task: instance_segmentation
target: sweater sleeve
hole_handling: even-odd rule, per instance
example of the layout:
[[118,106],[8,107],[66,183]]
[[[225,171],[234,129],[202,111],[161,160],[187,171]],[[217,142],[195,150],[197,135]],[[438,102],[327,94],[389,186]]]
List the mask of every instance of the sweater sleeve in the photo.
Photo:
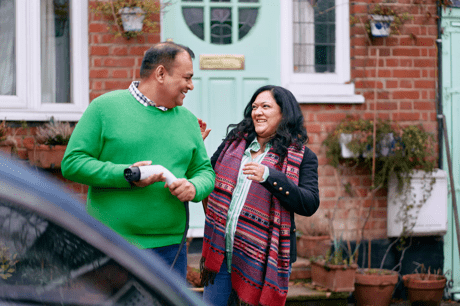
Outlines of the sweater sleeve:
[[77,124],[72,134],[65,153],[61,166],[62,173],[65,178],[80,183],[96,187],[119,188],[126,188],[130,187],[129,183],[124,179],[123,170],[131,165],[123,164],[115,164],[109,161],[102,161],[98,159],[101,153],[103,144],[103,118],[100,113],[96,99],[88,107]]
[[187,171],[186,175],[189,181],[195,186],[196,192],[195,199],[194,197],[193,202],[197,202],[201,201],[205,198],[211,193],[214,188],[215,178],[215,173],[213,169],[204,144],[199,127],[198,120],[196,120],[196,126],[194,129],[194,134],[198,135],[196,142],[197,142],[197,148],[193,155],[193,157]]
[[320,202],[319,198],[318,181],[318,162],[316,154],[306,147],[305,153],[300,166],[299,173],[299,186],[295,185],[285,174],[272,168],[269,168],[270,173],[268,178],[262,185],[275,196],[286,209],[299,215],[310,216],[314,214],[319,207]]

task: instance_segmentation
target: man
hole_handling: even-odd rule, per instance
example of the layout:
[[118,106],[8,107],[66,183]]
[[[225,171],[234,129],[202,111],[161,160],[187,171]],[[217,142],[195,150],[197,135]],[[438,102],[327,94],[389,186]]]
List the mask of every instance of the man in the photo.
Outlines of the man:
[[[177,253],[185,229],[185,211],[183,202],[188,201],[200,202],[213,190],[215,175],[205,149],[199,123],[196,117],[182,105],[186,93],[194,88],[192,81],[194,53],[187,47],[170,42],[155,44],[146,52],[140,69],[141,81],[132,83],[128,90],[118,90],[107,93],[93,100],[75,127],[62,162],[62,170],[63,176],[73,181],[89,185],[87,204],[87,209],[90,214],[116,231],[130,242],[142,249],[151,249],[171,266]],[[153,175],[131,185],[124,178],[124,169],[130,166],[142,166],[152,164],[162,165],[179,179],[168,186],[162,173]],[[186,278],[186,248],[184,247],[173,268],[180,274]],[[203,128],[203,137],[210,131]]]

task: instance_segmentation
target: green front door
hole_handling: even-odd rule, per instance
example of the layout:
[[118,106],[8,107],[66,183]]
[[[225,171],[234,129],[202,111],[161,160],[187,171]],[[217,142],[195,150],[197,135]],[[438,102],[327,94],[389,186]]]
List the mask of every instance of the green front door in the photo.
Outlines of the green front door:
[[[442,21],[443,34],[442,37],[442,82],[443,112],[446,117],[448,132],[448,137],[451,155],[453,175],[454,179],[456,196],[458,202],[460,199],[460,115],[460,8],[454,8],[443,10]],[[449,192],[448,231],[444,240],[445,245],[444,249],[445,259],[445,271],[450,270],[453,275],[453,288],[449,289],[451,293],[454,293],[456,298],[460,300],[460,260],[454,217],[454,213],[452,207],[452,196]],[[443,168],[448,170],[447,161],[444,149],[444,163]],[[457,203],[457,207],[460,207],[460,203]]]
[[[280,0],[176,0],[165,7],[161,25],[162,40],[170,39],[191,48],[195,54],[193,83],[196,88],[187,94],[183,104],[198,117],[203,119],[212,130],[205,143],[209,156],[213,154],[225,136],[228,124],[239,122],[243,117],[244,108],[257,88],[267,84],[280,85]],[[204,216],[201,205],[191,204],[191,235],[200,236],[204,225]]]

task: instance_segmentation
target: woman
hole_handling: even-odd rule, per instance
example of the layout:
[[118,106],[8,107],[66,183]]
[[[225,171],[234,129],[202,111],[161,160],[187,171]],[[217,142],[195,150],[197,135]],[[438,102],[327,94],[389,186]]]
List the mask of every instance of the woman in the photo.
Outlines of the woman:
[[244,111],[244,118],[240,123],[229,126],[230,132],[211,158],[211,162],[216,173],[215,189],[208,198],[201,265],[205,301],[213,305],[224,305],[235,302],[252,305],[284,305],[286,300],[291,265],[296,259],[296,245],[294,213],[311,217],[319,207],[318,177],[317,173],[318,163],[316,155],[304,145],[308,140],[301,110],[295,98],[290,91],[278,86],[269,85],[260,88],[256,91]]

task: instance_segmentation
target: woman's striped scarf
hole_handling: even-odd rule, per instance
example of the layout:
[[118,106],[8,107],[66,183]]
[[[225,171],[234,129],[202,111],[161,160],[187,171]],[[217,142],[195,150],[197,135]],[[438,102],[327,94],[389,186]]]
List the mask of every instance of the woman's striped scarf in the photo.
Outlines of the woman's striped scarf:
[[[250,188],[243,208],[239,217],[234,240],[231,275],[233,293],[231,298],[237,297],[239,304],[256,305],[284,305],[287,297],[290,256],[290,231],[291,225],[290,214],[271,193],[258,182],[253,181]],[[220,269],[226,251],[225,244],[226,218],[236,184],[241,161],[247,141],[243,139],[226,144],[215,165],[216,178],[214,190],[209,197],[206,215],[201,267],[202,273],[202,280],[205,286],[212,281]],[[299,176],[299,167],[302,160],[305,148],[299,151],[291,145],[281,167],[277,163],[280,157],[270,150],[265,157],[262,164],[285,173],[289,179],[298,184]]]

